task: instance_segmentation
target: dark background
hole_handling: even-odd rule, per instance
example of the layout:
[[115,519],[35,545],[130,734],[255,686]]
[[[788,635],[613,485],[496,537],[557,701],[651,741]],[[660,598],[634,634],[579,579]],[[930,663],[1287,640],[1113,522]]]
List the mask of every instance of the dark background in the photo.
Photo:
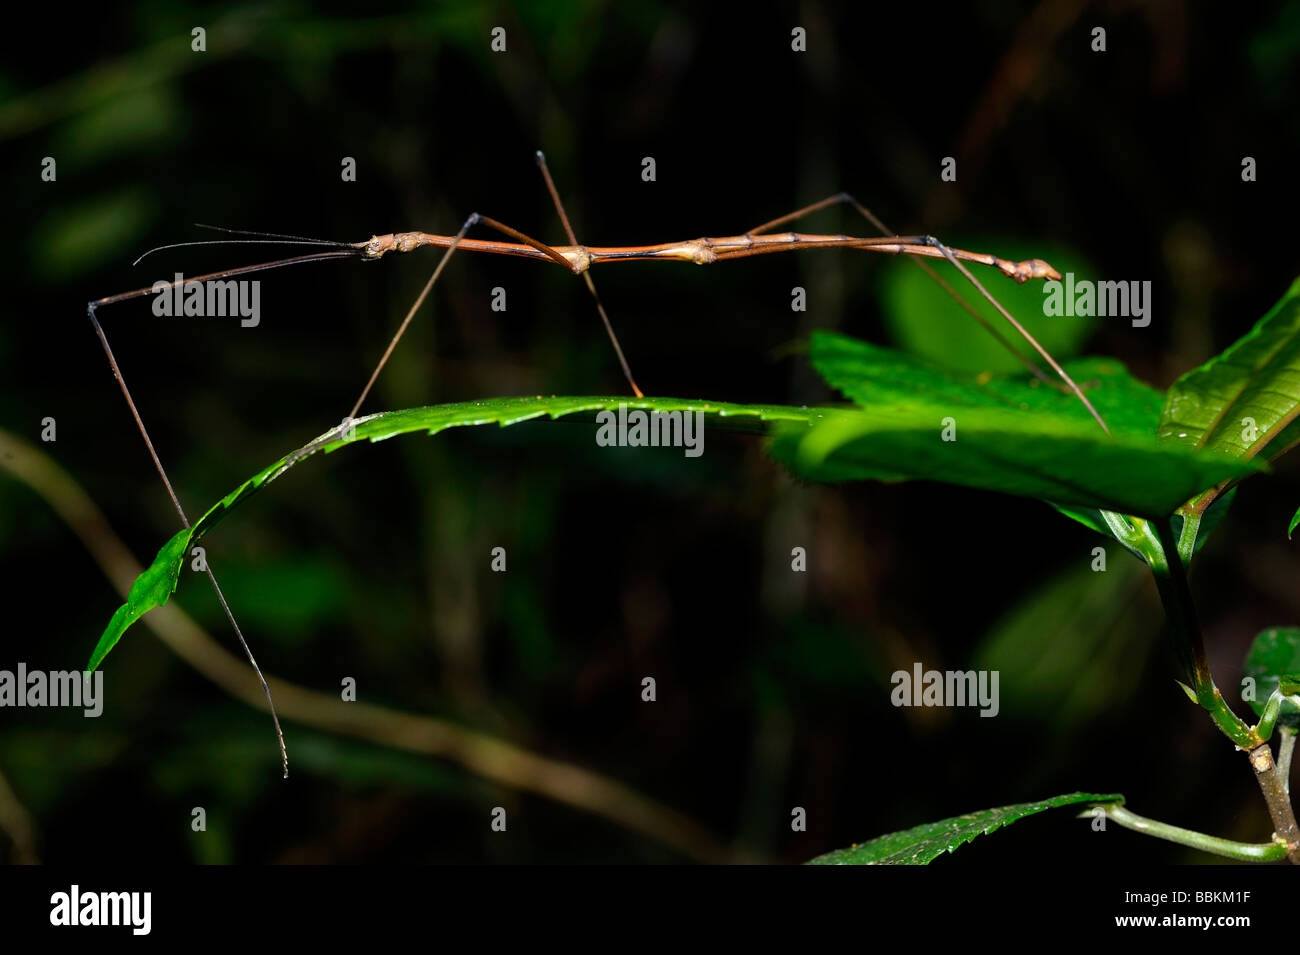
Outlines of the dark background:
[[[1134,811],[1227,837],[1264,841],[1269,821],[1246,763],[1179,692],[1154,590],[1134,559],[1112,547],[1106,575],[1088,571],[1096,536],[1040,504],[927,483],[820,488],[791,481],[750,435],[711,430],[701,459],[665,449],[597,450],[587,419],[407,437],[309,462],[240,510],[204,542],[233,607],[267,672],[328,693],[353,676],[364,702],[438,717],[616,780],[694,820],[676,846],[595,813],[486,778],[459,758],[432,758],[285,719],[293,776],[281,781],[269,719],[225,693],[138,625],[106,662],[106,713],[0,710],[0,771],[8,781],[7,818],[32,820],[27,848],[0,837],[5,857],[53,861],[652,862],[725,857],[790,862],[927,820],[1079,789],[1125,793]],[[57,419],[57,443],[40,444],[95,501],[138,560],[147,561],[178,525],[84,313],[86,301],[154,282],[277,256],[258,246],[175,249],[130,267],[151,245],[209,238],[193,222],[355,241],[405,228],[450,233],[474,210],[558,244],[564,237],[531,156],[544,148],[581,242],[614,245],[732,234],[846,188],[901,232],[930,232],[967,247],[1087,261],[1102,276],[1153,282],[1154,322],[1143,330],[1112,320],[1077,322],[1058,350],[1115,355],[1159,388],[1247,331],[1300,272],[1294,238],[1300,3],[1215,6],[1176,2],[776,5],[573,3],[193,6],[159,2],[37,13],[45,22],[8,35],[0,77],[0,158],[7,178],[1,427],[38,445],[42,417]],[[180,498],[193,516],[264,465],[340,420],[437,258],[428,251],[375,264],[327,263],[262,274],[262,325],[156,319],[142,300],[99,313]],[[803,356],[811,328],[836,328],[883,344],[936,336],[939,326],[890,312],[903,263],[855,252],[805,252],[710,265],[634,263],[593,272],[639,381],[649,394],[798,404],[832,400]],[[466,254],[456,256],[367,404],[367,411],[513,394],[619,394],[625,386],[582,282],[547,264]],[[6,608],[0,667],[80,668],[120,599],[80,541],[28,485],[0,480],[0,556]],[[1299,566],[1284,527],[1300,498],[1293,462],[1248,484],[1192,575],[1217,676],[1229,697],[1255,631],[1300,620]],[[1119,829],[1098,835],[1064,811],[976,843],[943,865],[1020,865],[1046,842],[1070,865],[1208,859]],[[888,674],[916,660],[933,669],[999,668],[1003,711],[893,709]],[[239,652],[208,585],[187,570],[174,600],[225,646]],[[827,211],[804,228],[871,234],[849,211]],[[508,808],[509,832],[489,832],[491,807]],[[788,569],[794,545],[809,550],[807,575]],[[658,679],[658,703],[639,702],[642,677]],[[509,573],[490,574],[488,552],[502,545]],[[958,158],[958,182],[939,182],[942,157]],[[794,285],[809,289],[809,311],[790,313]],[[808,29],[808,53],[790,51],[791,27]],[[207,53],[190,52],[192,26],[207,27]],[[358,182],[340,182],[341,157],[356,157]],[[792,806],[808,809],[808,832],[790,831]],[[191,807],[206,807],[208,832],[190,831]],[[58,159],[57,183],[39,180],[43,156]],[[1258,182],[1241,182],[1242,156],[1257,158]],[[492,287],[508,289],[508,311],[489,310]],[[488,48],[496,25],[508,29],[505,55]],[[1107,52],[1090,51],[1092,27],[1107,29]],[[657,182],[641,181],[641,157],[657,160]]]

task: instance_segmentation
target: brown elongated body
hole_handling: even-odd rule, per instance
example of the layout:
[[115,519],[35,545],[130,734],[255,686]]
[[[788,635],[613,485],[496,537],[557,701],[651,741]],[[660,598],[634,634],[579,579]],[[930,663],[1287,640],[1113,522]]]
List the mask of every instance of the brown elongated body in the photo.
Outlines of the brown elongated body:
[[[366,260],[376,260],[391,252],[402,253],[425,247],[451,248],[454,243],[458,249],[555,261],[579,275],[598,263],[625,261],[670,260],[701,264],[762,254],[820,248],[854,248],[891,254],[946,258],[940,242],[928,236],[893,236],[868,238],[791,232],[758,234],[752,233],[647,245],[613,246],[548,246],[467,238],[414,231],[373,236],[369,241],[353,245]],[[949,251],[958,259],[996,268],[1019,283],[1032,279],[1060,279],[1060,274],[1042,258],[1015,262],[985,253],[975,253],[949,247]]]

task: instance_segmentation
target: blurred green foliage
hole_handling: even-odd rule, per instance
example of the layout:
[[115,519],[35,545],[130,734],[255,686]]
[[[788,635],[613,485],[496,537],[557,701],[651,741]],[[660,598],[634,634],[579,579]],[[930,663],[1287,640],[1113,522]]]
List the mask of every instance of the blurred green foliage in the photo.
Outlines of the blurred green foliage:
[[[1024,365],[969,315],[942,287],[909,261],[892,264],[881,280],[881,310],[893,340],[907,351],[946,366],[975,373],[1013,374],[1024,371]],[[1058,360],[1074,357],[1097,328],[1096,318],[1044,315],[1044,284],[1032,281],[1019,286],[992,273],[976,276],[1038,342]],[[1043,243],[1016,242],[989,236],[962,240],[941,236],[946,243],[974,251],[991,252],[1013,261],[1043,257],[1063,275],[1073,273],[1076,280],[1097,280],[1098,272],[1073,251]],[[1043,364],[1041,358],[994,307],[956,274],[947,279],[994,329],[1037,365]]]

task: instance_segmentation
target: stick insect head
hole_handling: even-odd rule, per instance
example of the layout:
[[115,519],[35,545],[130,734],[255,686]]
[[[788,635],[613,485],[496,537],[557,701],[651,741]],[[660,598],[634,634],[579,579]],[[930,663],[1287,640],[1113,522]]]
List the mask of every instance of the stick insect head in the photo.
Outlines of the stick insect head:
[[1043,259],[1035,258],[1011,264],[1011,270],[1003,269],[1003,271],[1020,284],[1032,279],[1044,279],[1060,281],[1062,277],[1058,270]]

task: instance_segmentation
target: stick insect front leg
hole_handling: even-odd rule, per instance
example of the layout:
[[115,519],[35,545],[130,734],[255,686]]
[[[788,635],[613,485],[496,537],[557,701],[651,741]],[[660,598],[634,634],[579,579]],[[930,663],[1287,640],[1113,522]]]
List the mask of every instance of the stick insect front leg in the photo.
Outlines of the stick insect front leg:
[[[102,300],[88,304],[88,314],[152,459],[185,528],[189,528],[191,523],[174,490],[136,406],[110,345],[96,315],[96,308],[110,300]],[[220,587],[209,561],[204,560],[204,568],[214,591],[264,691],[276,734],[282,762],[283,777],[287,779],[289,774],[287,749],[282,728],[279,722],[270,688],[233,613]]]
[[[945,244],[932,236],[924,236],[921,240],[934,248],[960,272],[1046,361],[1063,381],[1066,388],[1075,395],[1107,434],[1111,433],[1104,420],[1073,379],[1019,321],[979,282]],[[884,236],[895,235],[878,217],[849,193],[842,192],[760,225],[750,230],[746,235],[757,236],[831,206],[843,204],[850,205]],[[908,255],[916,264],[1033,374],[1042,381],[1049,382],[1047,376],[996,329],[959,293],[925,261],[916,256]]]

